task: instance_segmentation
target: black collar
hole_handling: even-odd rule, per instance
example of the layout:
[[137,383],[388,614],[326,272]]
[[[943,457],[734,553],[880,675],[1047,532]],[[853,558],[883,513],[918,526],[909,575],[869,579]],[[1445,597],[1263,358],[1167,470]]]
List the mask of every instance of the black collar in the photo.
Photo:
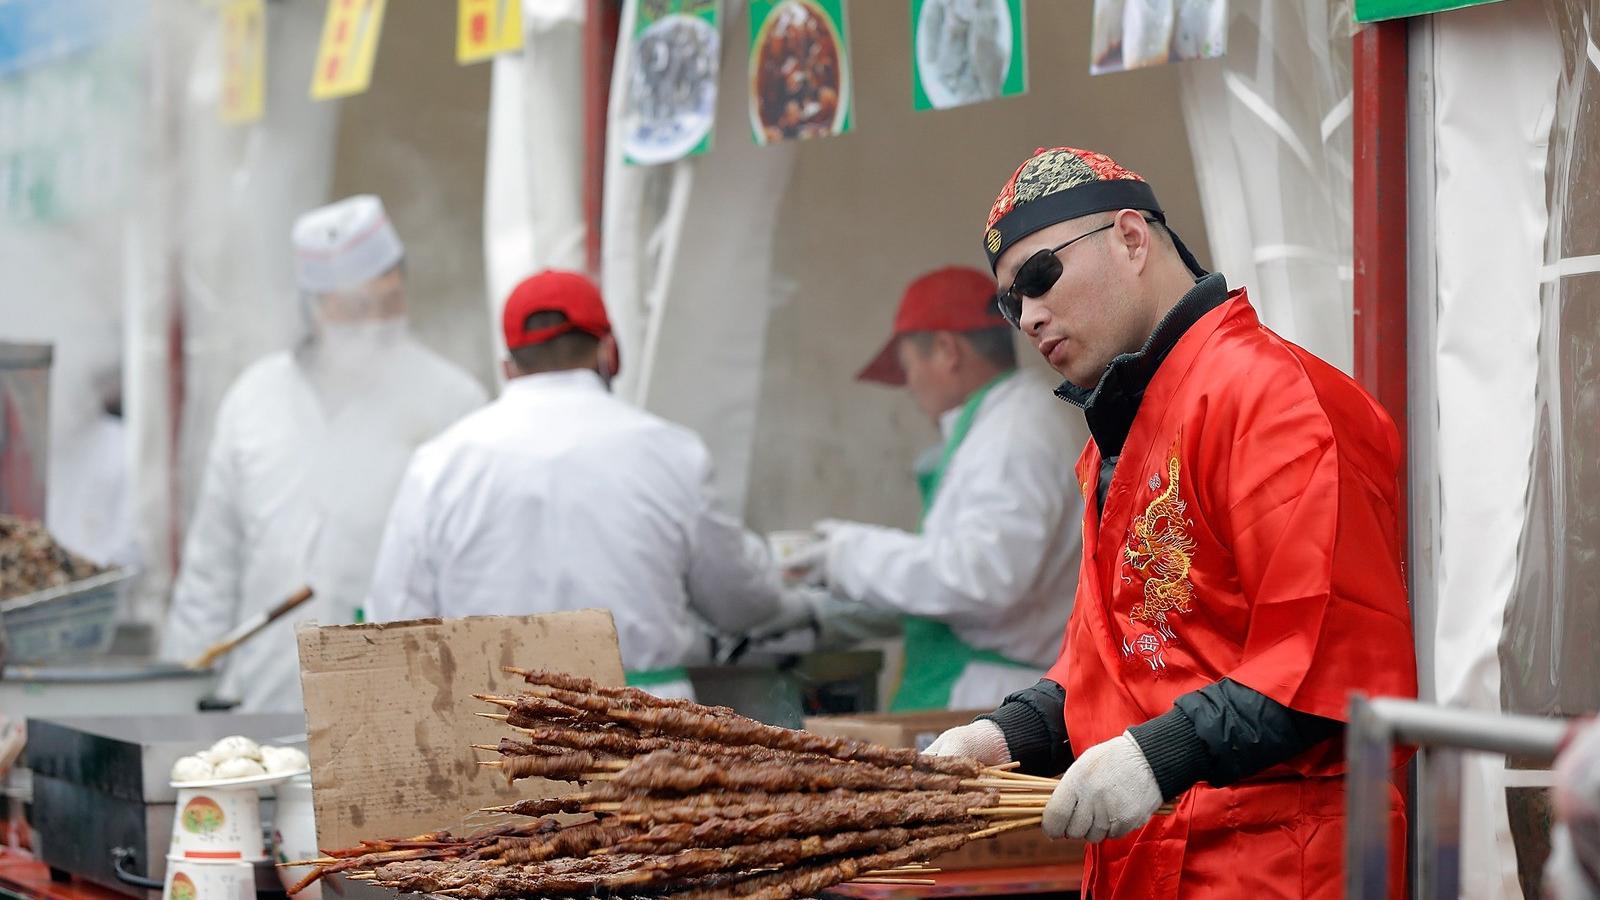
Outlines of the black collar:
[[1140,350],[1115,357],[1093,389],[1083,388],[1065,381],[1054,391],[1058,397],[1084,410],[1086,421],[1104,460],[1120,454],[1147,387],[1170,350],[1194,323],[1227,300],[1229,291],[1222,273],[1212,273],[1198,280],[1158,324]]

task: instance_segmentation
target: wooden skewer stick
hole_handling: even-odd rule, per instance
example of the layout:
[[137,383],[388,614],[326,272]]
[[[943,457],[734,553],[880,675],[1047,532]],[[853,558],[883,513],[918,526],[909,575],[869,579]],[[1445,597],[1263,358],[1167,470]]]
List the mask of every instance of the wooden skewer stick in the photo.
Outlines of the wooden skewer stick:
[[474,694],[473,698],[507,709],[514,709],[517,705],[515,701],[510,699],[493,695],[479,694]]
[[917,865],[909,865],[894,868],[874,870],[860,874],[864,877],[891,877],[906,874],[934,874],[942,872],[940,868]]
[[992,771],[1010,771],[1020,767],[1021,763],[1020,761],[1013,761],[1002,765],[986,767]]
[[1034,806],[1015,806],[969,809],[967,814],[976,816],[989,817],[997,817],[1035,815],[1039,815],[1044,805],[1036,805]]
[[937,880],[931,879],[889,878],[882,878],[860,877],[849,883],[857,884],[900,885],[912,885],[933,886],[937,884]]
[[480,767],[499,769],[503,767],[503,762],[500,760],[481,760],[477,762]]
[[480,744],[470,744],[471,749],[489,752],[499,752],[500,748],[496,745]]
[[488,719],[504,722],[508,720],[509,716],[505,714],[484,713],[480,712],[473,715]]
[[1043,816],[1034,816],[1005,823],[970,834],[969,838],[974,840],[988,838],[1007,832],[1041,824]]
[[585,805],[585,811],[597,813],[613,813],[620,812],[624,804],[621,802],[601,802],[599,803],[591,803]]
[[331,865],[340,861],[339,859],[332,857],[325,856],[320,858],[292,861],[288,861],[276,864],[278,868],[286,868],[310,866],[322,866]]
[[1013,772],[996,772],[989,775],[991,777],[1025,783],[1055,786],[1060,783],[1058,779]]

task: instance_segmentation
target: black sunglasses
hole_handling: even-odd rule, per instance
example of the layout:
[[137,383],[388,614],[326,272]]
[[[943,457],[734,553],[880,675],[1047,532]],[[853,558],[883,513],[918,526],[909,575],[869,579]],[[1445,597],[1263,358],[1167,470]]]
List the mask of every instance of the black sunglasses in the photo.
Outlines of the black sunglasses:
[[[1113,227],[1117,223],[1113,221],[1084,233],[1054,248],[1040,250],[1031,255],[1016,271],[1011,286],[996,294],[996,303],[1003,318],[1015,328],[1021,329],[1022,298],[1041,298],[1056,284],[1063,272],[1063,265],[1058,255],[1061,251],[1083,239]],[[1153,219],[1144,220],[1153,224]]]

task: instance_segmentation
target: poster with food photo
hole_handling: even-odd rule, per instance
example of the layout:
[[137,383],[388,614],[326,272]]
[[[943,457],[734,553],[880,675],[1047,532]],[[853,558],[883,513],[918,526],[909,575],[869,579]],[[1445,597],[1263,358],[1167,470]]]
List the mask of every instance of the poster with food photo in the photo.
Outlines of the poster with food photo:
[[846,0],[750,0],[751,39],[749,81],[749,111],[754,141],[759,145],[842,134],[853,126],[849,48],[846,26]]
[[1227,51],[1228,0],[1095,0],[1091,38],[1091,73],[1096,75],[1158,65],[1176,61],[1220,57]]
[[622,115],[624,160],[633,165],[657,165],[705,152],[711,147],[720,67],[720,21],[718,0],[639,0],[629,50],[628,83]]
[[913,103],[916,110],[946,109],[1027,92],[1023,8],[1023,0],[911,0]]

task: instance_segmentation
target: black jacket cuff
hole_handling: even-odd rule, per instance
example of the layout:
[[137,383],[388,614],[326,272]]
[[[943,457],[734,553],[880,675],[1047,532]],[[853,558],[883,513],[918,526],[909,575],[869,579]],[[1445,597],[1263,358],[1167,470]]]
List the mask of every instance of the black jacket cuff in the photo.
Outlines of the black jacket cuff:
[[1143,753],[1153,772],[1163,798],[1170,802],[1204,778],[1209,760],[1208,748],[1198,735],[1194,722],[1182,710],[1175,707],[1162,715],[1141,724],[1130,727],[1128,731]]
[[1036,685],[1010,695],[996,711],[977,718],[994,722],[1002,731],[1012,758],[1024,773],[1054,776],[1064,772],[1073,759],[1067,742],[1064,715],[1064,689],[1048,679],[1041,679]]

